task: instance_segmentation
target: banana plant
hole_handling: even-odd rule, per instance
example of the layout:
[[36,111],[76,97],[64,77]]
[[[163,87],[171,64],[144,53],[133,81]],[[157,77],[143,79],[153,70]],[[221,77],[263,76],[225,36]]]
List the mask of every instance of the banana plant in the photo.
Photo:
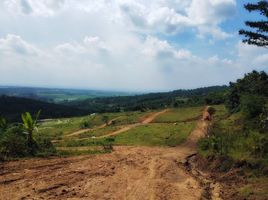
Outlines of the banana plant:
[[34,151],[34,146],[33,133],[37,128],[37,121],[40,115],[41,111],[40,109],[35,116],[34,120],[32,116],[29,112],[27,112],[23,113],[21,116],[23,123],[23,128],[24,128],[26,133],[28,137],[28,143],[31,153],[35,152]]

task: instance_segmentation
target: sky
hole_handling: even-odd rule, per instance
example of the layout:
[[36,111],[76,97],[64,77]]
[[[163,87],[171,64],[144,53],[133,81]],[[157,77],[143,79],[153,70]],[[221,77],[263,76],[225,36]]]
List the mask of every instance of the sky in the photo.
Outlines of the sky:
[[268,71],[268,49],[243,44],[237,30],[244,28],[244,20],[256,20],[261,18],[256,13],[249,14],[242,6],[249,1],[236,0],[117,0],[0,0],[0,85],[70,88],[92,89],[126,91],[165,91],[177,89],[187,89],[207,86],[228,84],[254,69]]

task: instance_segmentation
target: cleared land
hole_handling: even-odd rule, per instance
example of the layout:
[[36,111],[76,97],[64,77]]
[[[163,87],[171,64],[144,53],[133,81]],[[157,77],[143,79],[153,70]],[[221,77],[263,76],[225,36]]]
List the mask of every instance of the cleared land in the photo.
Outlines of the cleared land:
[[[126,132],[115,136],[115,142],[121,143],[125,140],[129,140],[126,144],[132,143],[133,146],[115,146],[114,151],[109,154],[89,155],[64,158],[38,159],[33,159],[7,162],[0,165],[1,170],[0,183],[0,199],[117,199],[141,199],[145,200],[157,199],[161,200],[166,199],[170,200],[175,199],[200,199],[204,191],[203,187],[196,179],[179,167],[179,163],[184,161],[186,157],[196,152],[196,144],[199,138],[204,136],[207,130],[208,123],[200,119],[196,125],[192,122],[182,123],[178,125],[174,124],[148,124],[134,128]],[[184,143],[176,147],[144,147],[143,141],[153,137],[152,141],[153,146],[167,146],[163,142],[166,136],[173,137],[173,139]],[[91,147],[96,148],[96,146],[77,147],[73,150],[79,148],[83,151],[87,151]],[[176,139],[175,134],[182,135],[182,139]],[[192,126],[196,126],[192,132]],[[191,131],[190,136],[185,140],[189,134]]]

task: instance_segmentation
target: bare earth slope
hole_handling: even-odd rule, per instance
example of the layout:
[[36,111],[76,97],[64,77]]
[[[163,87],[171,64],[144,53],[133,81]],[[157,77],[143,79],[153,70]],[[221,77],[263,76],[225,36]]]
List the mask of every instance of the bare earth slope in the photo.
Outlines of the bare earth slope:
[[118,200],[123,199],[132,199],[151,200],[155,199],[164,200],[181,199],[183,200],[200,199],[203,189],[197,181],[182,169],[177,164],[196,151],[196,141],[205,134],[208,125],[206,121],[200,120],[196,128],[184,144],[175,148],[124,147],[116,147],[114,152],[110,154],[94,155],[66,158],[40,159],[36,159],[8,162],[0,165],[0,199],[114,199]]

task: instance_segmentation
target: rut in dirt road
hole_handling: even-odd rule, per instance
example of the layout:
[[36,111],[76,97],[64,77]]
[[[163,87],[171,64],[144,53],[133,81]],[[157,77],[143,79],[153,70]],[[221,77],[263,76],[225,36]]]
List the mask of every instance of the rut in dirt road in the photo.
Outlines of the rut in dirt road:
[[203,137],[208,125],[206,121],[200,120],[195,129],[184,144],[175,148],[129,147],[115,147],[115,151],[111,154],[95,155],[91,155],[67,158],[41,159],[34,159],[8,162],[0,165],[1,170],[0,183],[0,199],[93,199],[106,199],[123,200],[127,199],[134,200],[171,200],[175,199],[188,200],[194,200],[198,199],[202,196],[203,188],[196,179],[179,167],[179,163],[183,161],[188,156],[196,152],[196,142],[198,138]]

